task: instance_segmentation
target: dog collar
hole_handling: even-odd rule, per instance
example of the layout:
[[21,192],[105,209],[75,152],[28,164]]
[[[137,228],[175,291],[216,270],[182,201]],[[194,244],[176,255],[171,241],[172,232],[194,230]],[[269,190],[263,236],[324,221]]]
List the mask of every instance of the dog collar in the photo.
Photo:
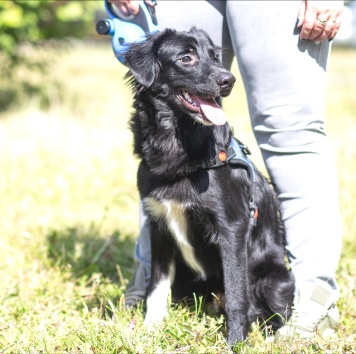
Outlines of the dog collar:
[[250,212],[250,222],[252,226],[256,226],[258,214],[258,209],[255,203],[255,196],[256,176],[253,164],[247,155],[250,155],[251,153],[247,146],[240,142],[240,141],[233,137],[226,151],[221,151],[217,153],[213,159],[205,160],[201,160],[200,164],[195,166],[195,170],[204,169],[202,170],[218,168],[227,164],[241,166],[247,169],[249,173],[251,181],[250,194],[249,208]]

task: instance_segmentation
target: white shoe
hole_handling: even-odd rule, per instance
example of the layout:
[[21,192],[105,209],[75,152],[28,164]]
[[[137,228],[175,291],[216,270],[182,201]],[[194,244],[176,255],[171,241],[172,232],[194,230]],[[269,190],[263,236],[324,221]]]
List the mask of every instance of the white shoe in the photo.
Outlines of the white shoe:
[[292,315],[291,317],[285,325],[276,331],[275,336],[276,340],[281,340],[290,339],[296,337],[307,339],[311,338],[318,334],[325,339],[335,337],[337,333],[337,329],[339,322],[339,313],[334,301],[332,294],[330,291],[318,285],[310,283],[306,283],[299,291],[299,296],[294,305]]

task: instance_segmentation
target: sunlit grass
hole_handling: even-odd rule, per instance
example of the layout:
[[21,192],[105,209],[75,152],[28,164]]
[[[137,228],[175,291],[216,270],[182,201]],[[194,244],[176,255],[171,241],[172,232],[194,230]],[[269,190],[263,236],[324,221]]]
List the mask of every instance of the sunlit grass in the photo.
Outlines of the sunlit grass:
[[[138,196],[136,188],[136,173],[137,163],[132,153],[132,138],[126,124],[131,111],[131,95],[122,78],[126,70],[113,58],[109,45],[101,48],[83,44],[61,54],[52,69],[51,77],[43,81],[52,105],[46,110],[40,110],[36,97],[21,102],[10,112],[4,112],[0,119],[0,245],[2,253],[0,260],[0,353],[30,352],[35,353],[76,352],[83,353],[225,353],[230,350],[225,343],[225,325],[222,319],[208,316],[202,312],[199,302],[191,309],[181,306],[171,306],[169,321],[152,333],[143,329],[143,314],[141,310],[124,311],[122,303],[125,287],[134,269],[132,252],[138,231]],[[310,342],[266,343],[257,327],[253,330],[247,343],[240,344],[234,351],[244,353],[339,353],[354,352],[356,347],[356,315],[355,292],[356,262],[356,226],[354,221],[356,193],[356,112],[356,52],[335,50],[332,55],[329,70],[328,100],[326,110],[330,139],[337,158],[340,186],[340,195],[344,232],[344,249],[338,272],[341,294],[339,303],[341,322],[338,341],[326,342],[316,339]],[[262,161],[250,130],[246,103],[241,82],[239,78],[234,97],[225,100],[225,108],[237,134],[253,150],[253,160],[263,169]],[[61,86],[53,85],[53,80],[60,80]]]

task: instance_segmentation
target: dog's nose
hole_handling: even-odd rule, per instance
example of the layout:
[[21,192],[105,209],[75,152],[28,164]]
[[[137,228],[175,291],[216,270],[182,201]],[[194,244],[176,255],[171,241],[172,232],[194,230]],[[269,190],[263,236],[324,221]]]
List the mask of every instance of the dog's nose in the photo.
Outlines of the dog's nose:
[[224,72],[217,80],[217,81],[219,85],[222,89],[227,89],[232,88],[236,80],[236,79],[232,73],[228,72]]

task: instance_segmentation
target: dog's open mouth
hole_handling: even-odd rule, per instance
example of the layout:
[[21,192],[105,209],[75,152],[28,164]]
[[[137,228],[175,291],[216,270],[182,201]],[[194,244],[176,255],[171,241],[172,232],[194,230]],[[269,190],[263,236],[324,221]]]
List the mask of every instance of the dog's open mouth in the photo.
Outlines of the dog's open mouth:
[[185,90],[180,90],[177,95],[177,97],[182,104],[191,112],[196,113],[201,120],[209,122],[216,125],[222,125],[226,123],[226,118],[225,114],[220,105],[216,102],[214,98],[204,98],[198,97],[189,92]]

